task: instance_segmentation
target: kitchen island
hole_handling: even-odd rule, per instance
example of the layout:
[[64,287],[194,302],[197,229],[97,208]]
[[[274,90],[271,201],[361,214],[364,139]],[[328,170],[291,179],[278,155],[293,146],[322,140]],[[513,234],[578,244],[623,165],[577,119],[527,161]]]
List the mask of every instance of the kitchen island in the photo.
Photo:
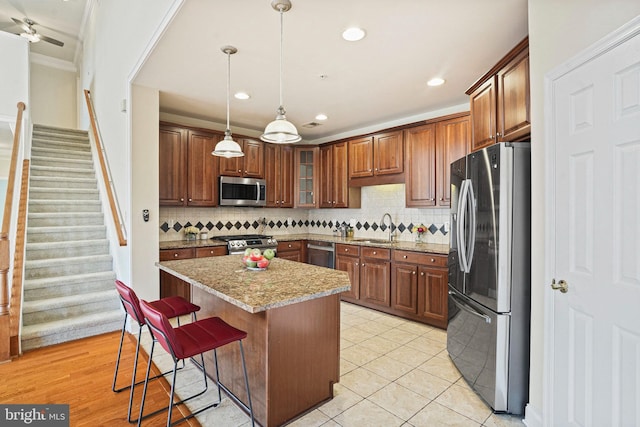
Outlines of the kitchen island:
[[[333,384],[339,381],[340,293],[350,289],[350,281],[346,272],[274,258],[266,271],[252,271],[242,267],[240,254],[227,256],[166,261],[156,264],[160,269],[190,284],[192,302],[201,306],[200,318],[218,316],[230,324],[249,333],[244,343],[254,415],[257,421],[265,427],[281,425],[312,409],[333,397]],[[219,349],[220,381],[246,405],[247,401],[238,346],[232,345]],[[209,375],[213,376],[213,353],[205,355]]]

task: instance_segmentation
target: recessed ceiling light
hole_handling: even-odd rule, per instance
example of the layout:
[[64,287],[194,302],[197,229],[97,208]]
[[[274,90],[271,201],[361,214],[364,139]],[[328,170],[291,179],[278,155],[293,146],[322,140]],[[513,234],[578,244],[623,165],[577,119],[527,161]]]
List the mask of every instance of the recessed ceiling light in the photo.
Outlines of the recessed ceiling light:
[[363,29],[355,27],[350,27],[352,28],[347,28],[342,34],[343,39],[347,41],[358,41],[364,38],[366,33]]
[[234,94],[234,96],[235,98],[241,100],[245,100],[250,98],[250,95],[244,92],[238,92]]
[[322,114],[322,113],[315,116],[315,119],[321,121],[327,120],[328,116],[326,114]]
[[427,82],[428,86],[439,86],[445,83],[445,80],[441,78],[433,78]]

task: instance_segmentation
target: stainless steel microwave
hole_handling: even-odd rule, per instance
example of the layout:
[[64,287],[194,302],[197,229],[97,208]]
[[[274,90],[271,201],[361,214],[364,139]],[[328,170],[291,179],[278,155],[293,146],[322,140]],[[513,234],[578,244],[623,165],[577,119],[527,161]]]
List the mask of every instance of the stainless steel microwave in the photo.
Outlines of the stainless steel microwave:
[[219,176],[219,206],[251,206],[258,207],[266,205],[266,181],[262,179]]

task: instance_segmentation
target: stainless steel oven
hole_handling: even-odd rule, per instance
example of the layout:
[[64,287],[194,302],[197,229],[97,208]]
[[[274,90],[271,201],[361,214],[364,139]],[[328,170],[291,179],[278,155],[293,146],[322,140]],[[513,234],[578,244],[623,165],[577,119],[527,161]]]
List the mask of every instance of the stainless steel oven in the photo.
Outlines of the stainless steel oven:
[[334,244],[330,242],[316,241],[308,241],[307,246],[307,263],[309,264],[321,266],[333,269],[334,267]]

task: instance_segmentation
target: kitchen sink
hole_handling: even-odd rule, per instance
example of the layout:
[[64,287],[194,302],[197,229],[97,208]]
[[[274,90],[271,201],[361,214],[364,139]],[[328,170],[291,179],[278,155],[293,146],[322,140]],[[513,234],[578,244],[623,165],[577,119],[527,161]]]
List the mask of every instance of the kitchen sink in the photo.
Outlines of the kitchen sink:
[[355,238],[351,240],[354,242],[362,243],[381,244],[391,244],[395,243],[395,242],[384,239],[371,239],[359,238]]

